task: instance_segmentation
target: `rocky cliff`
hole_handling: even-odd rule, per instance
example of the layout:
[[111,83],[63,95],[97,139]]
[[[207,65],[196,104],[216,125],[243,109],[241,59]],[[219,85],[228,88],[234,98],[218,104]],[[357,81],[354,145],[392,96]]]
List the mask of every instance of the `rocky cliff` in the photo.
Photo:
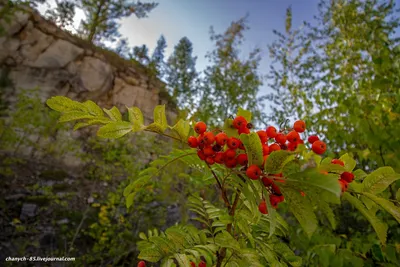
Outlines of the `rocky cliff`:
[[10,24],[0,20],[1,25],[6,28],[7,35],[0,37],[0,68],[2,75],[0,79],[9,81],[4,91],[10,92],[4,97],[11,99],[19,88],[27,89],[39,87],[42,99],[46,99],[53,95],[65,95],[76,100],[91,99],[103,107],[109,108],[114,105],[124,110],[125,106],[136,106],[142,109],[146,121],[150,121],[153,116],[153,110],[156,105],[165,104],[169,107],[168,117],[174,117],[174,107],[165,90],[165,84],[151,76],[146,68],[137,63],[123,59],[113,52],[99,48],[79,38],[61,30],[57,26],[41,17],[37,12],[31,10],[17,13]]

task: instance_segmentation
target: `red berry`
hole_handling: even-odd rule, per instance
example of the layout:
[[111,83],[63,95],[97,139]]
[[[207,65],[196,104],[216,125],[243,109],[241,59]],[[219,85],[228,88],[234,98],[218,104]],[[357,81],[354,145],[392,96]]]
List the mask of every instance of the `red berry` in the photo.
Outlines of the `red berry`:
[[344,192],[346,192],[348,188],[348,182],[344,180],[340,179],[338,180],[339,182],[341,187],[341,191]]
[[263,152],[263,156],[270,154],[269,153],[269,146],[267,144],[263,144],[262,146]]
[[234,157],[233,159],[225,159],[225,166],[229,168],[233,168],[236,167],[237,163],[237,161]]
[[197,154],[198,156],[201,160],[205,160],[207,156],[206,156],[202,150],[198,150]]
[[269,156],[270,155],[264,155],[263,158],[263,165],[261,166],[264,166],[266,161]]
[[218,145],[224,146],[226,143],[228,139],[228,137],[226,133],[222,132],[218,133],[215,137],[215,140]]
[[214,157],[214,160],[215,162],[220,164],[224,163],[225,157],[225,156],[224,152],[217,152]]
[[300,140],[300,136],[298,132],[294,131],[292,131],[288,133],[286,137],[289,142],[294,143],[298,142]]
[[250,129],[245,125],[241,126],[238,130],[238,133],[239,135],[243,133],[245,134],[249,134],[250,133]]
[[304,144],[304,140],[300,139],[298,142],[298,144]]
[[191,261],[190,263],[191,267],[196,267],[196,264],[195,263]]
[[302,191],[300,191],[301,196],[305,197],[307,195]]
[[295,122],[294,125],[293,129],[297,132],[300,133],[304,132],[306,128],[306,125],[304,121],[300,120],[299,120]]
[[198,122],[196,123],[194,128],[195,132],[199,134],[204,134],[202,133],[206,132],[207,126],[205,123],[200,121],[201,122]]
[[349,183],[351,183],[354,179],[354,174],[350,172],[343,172],[340,177],[341,177],[341,179]]
[[270,154],[271,153],[275,151],[281,150],[281,148],[278,144],[274,143],[275,144],[271,144],[269,147]]
[[281,195],[281,191],[279,187],[274,183],[271,185],[271,188],[274,193],[274,194],[279,196]]
[[262,144],[266,143],[268,140],[268,136],[266,132],[267,131],[259,130],[261,131],[257,131],[257,133],[259,137]]
[[236,156],[236,150],[232,149],[228,149],[224,152],[225,154],[225,159],[234,159]]
[[338,159],[332,159],[331,163],[334,164],[340,165],[343,166],[345,165],[344,162]]
[[271,205],[274,208],[276,208],[279,203],[281,202],[280,200],[280,196],[272,195],[269,196]]
[[258,207],[259,211],[263,214],[268,214],[268,213],[267,205],[264,199],[263,201],[261,201]]
[[287,139],[287,137],[282,133],[278,133],[275,138],[275,141],[280,144],[285,144]]
[[326,150],[326,144],[323,142],[319,140],[317,141],[315,141],[312,145],[312,151],[313,149],[314,153],[322,155],[320,154],[323,154]]
[[281,151],[282,150],[287,150],[288,148],[289,147],[285,144],[280,144]]
[[246,171],[246,174],[250,179],[255,180],[259,179],[259,178],[261,174],[261,169],[256,165],[251,165],[251,167],[250,165]]
[[240,146],[241,142],[240,140],[234,137],[232,137],[228,139],[227,143],[228,147],[232,149],[236,149]]
[[277,134],[277,131],[275,127],[271,126],[269,126],[266,130],[267,136],[270,138],[275,138]]
[[245,148],[244,144],[240,141],[239,149],[244,150],[245,150]]
[[198,146],[198,141],[196,137],[192,136],[191,135],[188,139],[188,145],[193,148],[197,148]]
[[247,154],[239,154],[236,159],[238,164],[244,166],[246,166],[248,162],[248,159]]
[[214,158],[212,157],[207,157],[205,161],[210,165],[213,165],[215,162]]
[[315,143],[314,142],[319,140],[318,136],[314,135],[312,135],[308,137],[308,142],[311,144]]
[[246,126],[247,124],[247,120],[242,116],[238,116],[233,120],[232,124],[236,129],[240,129],[242,126]]
[[205,132],[203,138],[203,139],[206,143],[207,144],[211,145],[212,144],[214,143],[215,139],[214,134],[211,132]]
[[206,263],[203,261],[201,261],[198,265],[198,267],[206,267]]
[[204,147],[203,152],[205,156],[212,156],[216,153],[215,152],[211,146],[208,145]]
[[263,177],[262,180],[263,183],[265,187],[269,187],[270,186],[273,184],[273,180],[267,177]]
[[137,266],[138,267],[146,267],[146,265],[145,261],[140,261]]
[[297,142],[295,143],[289,142],[287,146],[288,150],[293,151],[295,151],[297,149],[298,143]]

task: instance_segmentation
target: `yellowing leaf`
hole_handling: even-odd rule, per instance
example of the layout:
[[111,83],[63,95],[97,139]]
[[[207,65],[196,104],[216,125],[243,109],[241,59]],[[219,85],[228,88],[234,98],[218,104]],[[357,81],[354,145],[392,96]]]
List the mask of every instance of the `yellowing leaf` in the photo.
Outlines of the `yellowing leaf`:
[[154,124],[158,125],[158,126],[162,133],[163,132],[164,132],[168,126],[165,111],[165,105],[159,105],[155,107],[154,112]]
[[119,122],[113,122],[101,127],[96,134],[100,137],[107,138],[119,138],[125,135],[133,130],[132,127],[131,123],[123,121]]
[[142,129],[144,124],[144,120],[143,115],[140,109],[136,107],[127,108],[128,112],[129,120],[133,125],[133,129],[134,131],[138,131]]
[[76,111],[70,111],[63,114],[62,115],[59,119],[58,121],[61,122],[65,122],[77,120],[84,119],[90,119],[94,118],[94,116],[87,113],[88,112]]
[[88,110],[89,113],[94,116],[101,117],[104,115],[103,111],[97,104],[90,100],[88,100],[83,103],[83,104]]
[[70,98],[63,96],[54,96],[56,97],[52,97],[46,101],[46,104],[52,109],[59,112],[79,111],[83,111],[83,112],[87,111],[87,108],[81,103],[70,99]]
[[241,116],[245,118],[248,123],[250,123],[252,118],[252,113],[250,111],[242,109],[240,106],[238,109],[238,111],[236,116]]
[[111,120],[116,121],[122,121],[122,116],[119,110],[119,109],[114,106],[114,107],[109,110],[104,108],[103,110],[104,110],[111,119]]
[[263,162],[263,156],[262,145],[259,137],[257,133],[253,132],[249,134],[242,134],[240,135],[240,139],[245,147],[248,158],[248,162],[249,166],[254,164],[260,166]]
[[185,121],[181,119],[171,128],[171,129],[175,131],[179,136],[179,137],[182,141],[186,141],[188,137],[190,130],[190,123],[189,121]]
[[352,158],[346,153],[347,154],[345,154],[339,158],[339,159],[343,161],[345,165],[344,167],[346,170],[346,171],[350,172],[354,169],[356,165],[356,161]]

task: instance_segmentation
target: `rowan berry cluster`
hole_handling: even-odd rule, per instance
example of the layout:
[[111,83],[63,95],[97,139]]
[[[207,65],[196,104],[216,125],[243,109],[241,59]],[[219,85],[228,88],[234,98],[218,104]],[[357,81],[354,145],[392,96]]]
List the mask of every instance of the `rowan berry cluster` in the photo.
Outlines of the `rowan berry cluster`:
[[[203,261],[201,261],[198,265],[198,267],[206,267],[206,263]],[[190,263],[191,267],[196,267],[196,264],[195,263],[191,261]]]
[[[261,166],[257,165],[252,165],[248,166],[248,158],[245,148],[240,139],[235,137],[231,137],[221,130],[207,131],[207,125],[203,122],[197,122],[194,127],[194,131],[199,135],[188,137],[188,145],[193,148],[197,148],[197,154],[200,159],[205,161],[209,165],[218,164],[222,164],[231,169],[239,166],[241,171],[245,171],[247,177],[253,180],[261,180],[266,188],[269,192],[269,199],[272,207],[276,209],[280,202],[285,200],[277,183],[281,182],[285,182],[285,178],[281,174],[268,174],[263,171],[265,162],[271,153],[275,151],[282,150],[295,151],[299,144],[304,144],[304,140],[300,136],[306,129],[305,121],[299,120],[294,123],[293,128],[285,129],[279,131],[273,126],[266,127],[266,130],[260,130],[256,132],[261,142],[263,155],[263,163]],[[243,116],[236,116],[232,122],[232,128],[237,129],[237,134],[250,134],[253,127]],[[326,150],[326,144],[319,140],[318,136],[311,136],[307,139],[312,146],[311,149],[317,154],[323,154]],[[268,214],[267,205],[264,198],[259,205],[260,212],[264,214]]]
[[[342,173],[339,180],[338,180],[340,184],[342,193],[343,192],[346,192],[348,188],[348,184],[352,182],[353,181],[355,176],[354,175],[353,173],[347,171]],[[337,164],[343,166],[345,166],[344,162],[338,159],[332,159],[331,163],[333,164]]]

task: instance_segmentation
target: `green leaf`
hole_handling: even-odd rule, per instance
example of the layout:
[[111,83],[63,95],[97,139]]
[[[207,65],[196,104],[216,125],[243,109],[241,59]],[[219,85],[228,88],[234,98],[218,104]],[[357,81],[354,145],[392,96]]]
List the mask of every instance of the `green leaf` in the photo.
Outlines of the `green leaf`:
[[58,121],[61,123],[61,122],[65,122],[77,120],[84,119],[93,119],[94,117],[94,116],[82,111],[70,111],[63,114],[62,114]]
[[86,106],[79,102],[71,100],[70,98],[62,96],[54,96],[56,97],[52,97],[46,101],[46,104],[52,109],[56,111],[61,112],[79,111],[86,112],[88,111]]
[[138,258],[149,262],[153,262],[153,263],[157,262],[162,258],[162,254],[156,249],[155,248],[152,248],[148,249],[142,250],[138,256]]
[[317,228],[318,222],[315,213],[313,212],[313,208],[310,202],[307,197],[303,197],[297,190],[284,186],[286,187],[282,187],[283,193],[285,199],[288,203],[289,211],[292,212],[308,236],[310,238]]
[[190,262],[187,256],[187,255],[179,253],[175,253],[177,254],[174,254],[174,258],[177,260],[178,264],[178,266],[190,266]]
[[339,159],[343,161],[345,165],[344,168],[345,166],[346,171],[350,172],[354,169],[356,165],[356,161],[346,153],[347,154],[342,155]]
[[127,108],[128,112],[129,120],[133,125],[133,131],[138,131],[142,129],[144,124],[144,120],[143,115],[140,109],[136,107]]
[[112,119],[110,120],[117,121],[122,121],[122,116],[119,110],[119,109],[114,106],[114,108],[113,106],[110,110],[103,108],[105,109],[103,109],[106,114]]
[[102,117],[104,115],[103,111],[97,104],[90,100],[88,100],[83,103],[83,104],[87,109],[91,115],[98,117]]
[[159,124],[157,123],[153,123],[149,125],[144,128],[145,129],[148,131],[159,133],[163,133],[165,129]]
[[165,111],[165,105],[157,105],[154,110],[154,124],[155,124],[159,127],[160,127],[161,132],[164,132],[168,126]]
[[365,192],[365,193],[362,194],[364,195],[375,202],[376,203],[389,213],[400,223],[400,208],[396,206],[390,201],[386,199],[382,198],[379,197],[373,194]]
[[263,162],[263,154],[262,145],[259,137],[257,133],[253,132],[249,134],[242,134],[240,135],[240,139],[245,147],[248,158],[248,165],[250,166],[254,164],[260,166]]
[[250,111],[242,109],[240,106],[238,109],[237,115],[235,116],[243,116],[246,120],[249,124],[250,122],[252,117],[252,113]]
[[363,170],[359,169],[358,169],[353,172],[353,173],[355,177],[353,178],[356,180],[360,180],[364,179],[367,175]]
[[76,123],[73,130],[77,130],[81,128],[93,125],[104,124],[110,123],[111,121],[110,119],[105,117],[101,117],[101,118],[92,119],[85,122],[80,122]]
[[264,166],[264,171],[268,173],[273,174],[280,173],[285,164],[289,162],[290,160],[294,159],[295,155],[293,152],[283,150],[279,150],[271,153],[267,159]]
[[121,122],[113,122],[101,127],[97,132],[97,136],[104,138],[119,138],[127,134],[133,130],[132,127],[131,123],[123,121],[119,121]]
[[396,193],[396,200],[399,201],[400,201],[400,188],[399,188]]
[[234,239],[231,234],[224,230],[220,231],[215,238],[215,244],[221,247],[230,248],[234,249],[235,250],[240,250],[240,245],[237,240]]
[[350,202],[354,207],[358,209],[371,224],[377,234],[380,241],[383,245],[386,243],[387,233],[388,226],[384,223],[379,220],[375,215],[368,210],[366,208],[361,201],[347,192],[345,192],[342,197],[344,199]]
[[139,234],[139,238],[141,238],[143,240],[147,240],[147,238],[145,234],[146,233],[140,232]]
[[233,121],[234,120],[227,118],[224,123],[223,130],[228,136],[228,137],[232,137],[239,138],[238,130],[232,125]]
[[179,136],[182,141],[186,141],[188,137],[190,130],[190,125],[189,121],[187,121],[180,119],[171,129],[175,131]]
[[394,172],[394,170],[390,167],[381,167],[376,170],[367,176],[363,181],[364,192],[369,192],[373,194],[378,194],[386,190],[387,187],[395,181],[399,179],[400,179],[400,175]]
[[136,195],[136,192],[133,192],[129,194],[126,198],[126,206],[128,209],[133,205],[134,199]]

